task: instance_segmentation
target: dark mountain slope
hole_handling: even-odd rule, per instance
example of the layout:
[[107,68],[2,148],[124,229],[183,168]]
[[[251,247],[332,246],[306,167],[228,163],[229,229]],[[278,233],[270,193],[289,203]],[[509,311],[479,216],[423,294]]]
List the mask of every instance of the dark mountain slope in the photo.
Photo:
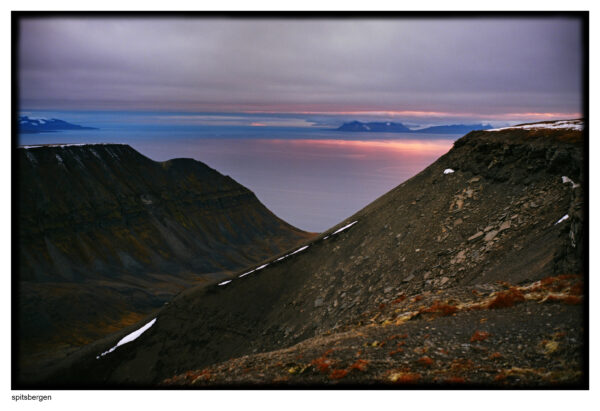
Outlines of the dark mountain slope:
[[[338,382],[354,365],[354,383],[409,382],[416,366],[426,382],[436,382],[436,372],[429,366],[437,361],[449,370],[440,376],[451,378],[461,370],[474,382],[494,384],[497,372],[478,368],[500,343],[503,359],[501,371],[518,377],[507,380],[509,384],[549,384],[548,379],[523,378],[524,370],[555,364],[561,382],[580,383],[582,376],[582,325],[579,307],[565,311],[562,301],[578,304],[581,300],[581,284],[557,282],[550,300],[546,286],[556,284],[554,279],[535,287],[535,281],[557,275],[582,273],[583,231],[582,189],[583,163],[581,130],[510,129],[492,132],[472,132],[456,142],[453,149],[421,173],[386,194],[338,226],[356,223],[333,236],[334,228],[310,243],[309,248],[225,285],[188,290],[155,315],[157,322],[136,340],[103,357],[95,358],[141,324],[86,347],[48,375],[52,384],[74,386],[148,385],[181,373],[174,381],[187,384],[300,383]],[[404,354],[394,337],[409,331],[414,334]],[[530,287],[504,291],[498,281]],[[557,364],[549,352],[562,354],[562,362]],[[450,315],[430,323],[426,316]],[[364,358],[369,367],[353,362]],[[371,350],[389,344],[390,350]],[[492,345],[483,342],[493,333]],[[547,323],[547,329],[531,325]]]
[[292,247],[312,236],[285,223],[263,206],[251,191],[203,164],[192,159],[177,159],[159,163],[146,158],[127,145],[85,145],[49,146],[18,149],[19,191],[19,269],[22,354],[29,358],[33,352],[87,343],[136,322],[151,310],[161,305],[186,287],[225,277],[235,271]]

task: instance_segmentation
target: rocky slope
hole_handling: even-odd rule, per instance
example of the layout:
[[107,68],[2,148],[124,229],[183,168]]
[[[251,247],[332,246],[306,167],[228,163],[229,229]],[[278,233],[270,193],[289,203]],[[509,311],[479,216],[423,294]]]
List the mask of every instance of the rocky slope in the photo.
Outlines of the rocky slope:
[[41,385],[79,387],[179,385],[207,386],[281,385],[286,386],[376,384],[478,384],[504,386],[586,385],[585,316],[585,254],[584,143],[580,123],[568,128],[531,127],[472,132],[457,141],[452,150],[422,172],[408,180],[334,228],[308,243],[308,247],[292,255],[286,253],[255,272],[239,271],[230,282],[216,282],[212,286],[187,290],[151,317],[157,321],[136,340],[100,356],[124,336],[144,324],[138,324],[84,348],[38,379]]
[[39,362],[34,353],[56,352],[63,348],[85,344],[137,322],[152,310],[161,306],[184,288],[224,278],[236,271],[296,245],[312,236],[285,223],[264,207],[250,190],[203,164],[192,159],[177,159],[160,163],[152,161],[126,145],[99,144],[95,145],[61,145],[18,148],[18,253],[20,336],[23,370]]

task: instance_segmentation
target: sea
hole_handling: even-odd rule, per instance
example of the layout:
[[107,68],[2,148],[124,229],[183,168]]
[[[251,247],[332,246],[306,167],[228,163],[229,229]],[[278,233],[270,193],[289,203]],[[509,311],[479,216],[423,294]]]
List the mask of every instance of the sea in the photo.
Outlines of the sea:
[[23,134],[18,136],[18,145],[69,143],[121,143],[128,144],[144,155],[156,161],[185,157],[195,159],[234,179],[254,192],[262,203],[279,217],[298,228],[312,232],[321,232],[341,222],[382,195],[421,171],[450,149],[460,135],[409,133],[350,133],[316,126],[310,127],[270,126],[260,122],[252,122],[260,125],[199,124],[189,121],[190,115],[165,115],[161,113],[116,112],[30,111],[22,114],[40,118],[56,118],[76,124],[98,128],[94,130],[72,130],[49,133]]

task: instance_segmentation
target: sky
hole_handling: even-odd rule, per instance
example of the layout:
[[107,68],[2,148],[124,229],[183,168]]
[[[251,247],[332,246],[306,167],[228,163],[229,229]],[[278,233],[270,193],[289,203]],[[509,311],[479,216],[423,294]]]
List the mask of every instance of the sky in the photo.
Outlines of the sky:
[[74,18],[29,18],[21,20],[19,42],[20,109],[26,110],[133,110],[174,113],[169,121],[218,124],[236,121],[249,125],[332,126],[343,120],[395,120],[418,126],[472,122],[504,123],[580,117],[582,62],[581,23],[577,18],[423,18],[321,19],[121,18],[78,17]]

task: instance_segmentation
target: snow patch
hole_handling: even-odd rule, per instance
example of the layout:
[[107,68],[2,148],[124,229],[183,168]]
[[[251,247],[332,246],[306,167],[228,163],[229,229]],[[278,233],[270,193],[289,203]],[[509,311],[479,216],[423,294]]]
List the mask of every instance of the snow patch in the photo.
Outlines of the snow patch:
[[455,172],[453,169],[447,168],[449,169],[445,169],[443,172],[444,175],[451,174]]
[[354,221],[339,229],[332,233],[331,235],[335,235],[347,229],[357,223],[357,221]]
[[565,184],[571,184],[571,185],[573,189],[579,187],[579,184],[577,184],[572,180],[568,177],[566,176],[562,176],[562,183]]
[[62,165],[63,163],[63,159],[57,154],[55,154],[55,156],[57,160],[59,163],[60,164]]
[[308,248],[310,246],[308,245],[301,247],[293,252],[289,254],[289,256],[293,255],[302,251]]
[[250,274],[255,271],[257,270],[254,269],[252,270],[247,272],[240,275],[239,278],[246,276]]
[[550,123],[541,123],[527,124],[516,126],[512,126],[500,128],[484,130],[490,132],[499,131],[511,129],[525,129],[529,130],[534,129],[570,129],[575,130],[582,131],[584,126],[583,121],[579,120],[563,120],[561,121],[557,121]]
[[[254,272],[262,269],[268,266],[270,264],[268,263],[263,265],[262,265],[252,270],[242,274],[237,277],[240,278],[248,275]],[[227,283],[226,281],[225,283]],[[219,285],[221,285],[220,283]]]
[[120,346],[133,341],[140,336],[151,327],[153,326],[157,319],[158,318],[154,318],[148,323],[139,329],[129,334],[120,340],[115,346],[96,357],[98,359],[103,356],[110,353]]
[[554,225],[556,225],[562,222],[567,220],[570,217],[568,216],[570,215],[566,214],[558,220]]
[[218,283],[218,286],[221,286],[226,285],[230,283],[231,283],[232,280],[228,280],[224,281],[220,283]]
[[112,143],[100,143],[96,144],[84,143],[70,143],[68,144],[48,144],[30,145],[26,145],[20,146],[20,148],[27,149],[39,148],[46,147],[59,147],[61,148],[77,146],[89,146],[108,145]]

